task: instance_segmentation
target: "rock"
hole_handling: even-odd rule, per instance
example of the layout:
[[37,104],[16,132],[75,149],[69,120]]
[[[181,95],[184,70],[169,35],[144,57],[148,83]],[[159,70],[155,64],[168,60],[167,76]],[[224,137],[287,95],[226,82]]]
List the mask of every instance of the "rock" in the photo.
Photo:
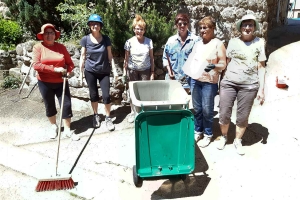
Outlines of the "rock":
[[73,87],[77,88],[82,87],[80,84],[80,83],[79,79],[75,76],[74,76],[70,78],[69,77],[68,82],[71,87]]
[[229,22],[234,22],[235,18],[236,19],[234,14],[232,13],[235,13],[235,8],[233,7],[228,7],[224,9],[221,13],[222,17],[223,15],[224,20],[231,21]]
[[18,44],[16,47],[16,51],[17,55],[22,56],[23,54],[23,45],[22,44]]
[[89,99],[89,92],[88,88],[76,88],[70,87],[71,96],[74,97],[88,101]]
[[18,77],[22,79],[21,72],[20,73],[20,68],[10,68],[9,71],[9,75],[14,75],[12,76]]
[[29,41],[24,43],[24,47],[27,52],[32,52],[33,46],[37,43],[34,41]]

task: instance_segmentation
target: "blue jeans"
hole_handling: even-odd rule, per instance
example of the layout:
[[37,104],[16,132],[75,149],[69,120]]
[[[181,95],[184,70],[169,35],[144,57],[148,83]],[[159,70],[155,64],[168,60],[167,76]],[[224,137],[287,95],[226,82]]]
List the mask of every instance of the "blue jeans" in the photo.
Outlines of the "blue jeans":
[[193,90],[196,80],[195,80],[190,77],[189,76],[188,83],[190,88],[190,92],[192,95]]
[[192,100],[195,113],[194,115],[195,119],[195,128],[194,130],[198,132],[204,132],[204,134],[208,136],[212,136],[212,130],[214,106],[214,99],[217,93],[218,89],[218,84],[214,84],[206,82],[196,81],[198,80],[193,80],[193,83]]

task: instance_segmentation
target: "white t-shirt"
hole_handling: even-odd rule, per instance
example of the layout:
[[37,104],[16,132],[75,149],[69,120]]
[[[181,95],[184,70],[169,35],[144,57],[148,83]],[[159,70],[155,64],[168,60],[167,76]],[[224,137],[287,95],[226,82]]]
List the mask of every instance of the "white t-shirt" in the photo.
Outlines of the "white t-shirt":
[[226,72],[223,78],[225,80],[240,84],[252,84],[258,82],[258,63],[266,60],[264,40],[260,38],[256,37],[255,39],[250,42],[245,42],[238,38],[234,38],[230,40],[226,52],[226,56],[231,59],[227,66]]
[[124,48],[125,50],[130,52],[129,56],[128,67],[130,69],[136,70],[139,71],[143,71],[147,69],[150,69],[151,65],[149,52],[152,48],[153,50],[153,45],[152,40],[146,37],[144,37],[144,43],[141,44],[137,39],[136,36],[135,36],[126,41]]
[[223,43],[219,39],[215,38],[205,45],[202,41],[196,42],[194,46],[192,51],[183,67],[184,72],[192,78],[202,82],[217,83],[219,79],[220,71],[214,69],[207,73],[204,70],[209,63],[213,64],[217,64],[218,62],[218,56],[220,48],[220,47]]

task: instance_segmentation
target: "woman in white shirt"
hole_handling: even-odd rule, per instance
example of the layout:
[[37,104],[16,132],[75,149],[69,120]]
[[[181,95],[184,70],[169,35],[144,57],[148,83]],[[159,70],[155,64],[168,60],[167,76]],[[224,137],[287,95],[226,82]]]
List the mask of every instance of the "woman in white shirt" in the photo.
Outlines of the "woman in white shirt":
[[[134,18],[132,26],[135,36],[127,40],[124,46],[125,52],[125,56],[124,65],[123,76],[127,75],[130,81],[135,81],[154,80],[154,65],[153,48],[153,44],[151,39],[144,36],[146,29],[146,24],[140,15],[136,15],[135,20]],[[132,110],[128,117],[128,122],[132,123],[134,120],[134,114]]]
[[205,147],[210,144],[213,134],[212,129],[214,113],[214,99],[217,94],[218,88],[218,82],[220,73],[226,66],[226,57],[225,52],[226,50],[223,42],[216,38],[215,39],[214,31],[216,27],[216,22],[212,17],[208,16],[199,21],[200,37],[201,35],[202,40],[196,43],[188,60],[183,68],[184,72],[192,78],[191,85],[193,85],[192,96],[193,106],[194,108],[195,126],[194,130],[196,143],[200,140],[199,145],[201,147]]

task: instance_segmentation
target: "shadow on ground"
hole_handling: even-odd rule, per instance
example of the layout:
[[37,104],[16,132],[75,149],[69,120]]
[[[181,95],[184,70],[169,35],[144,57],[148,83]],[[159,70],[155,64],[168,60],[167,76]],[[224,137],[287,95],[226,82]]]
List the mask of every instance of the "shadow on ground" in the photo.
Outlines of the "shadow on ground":
[[[264,143],[262,144],[267,144],[267,140],[269,135],[268,129],[260,124],[256,123],[251,123],[253,124],[249,124],[242,138],[242,142],[244,146],[250,146],[259,142]],[[213,125],[213,140],[217,139],[220,135],[221,137],[221,132],[219,124],[219,118],[214,118]],[[229,128],[227,138],[227,144],[232,144],[235,138],[235,128],[236,128],[235,124],[231,122]]]
[[[72,130],[75,129],[75,134],[78,134],[86,131],[91,128],[93,128],[93,115],[89,115],[82,117],[80,116],[84,113],[82,111],[79,113],[75,113],[74,111],[74,117],[72,118],[73,120],[71,125],[72,127],[71,128]],[[114,118],[115,118],[113,122],[115,124],[121,124],[129,113],[131,112],[131,110],[130,106],[121,106],[123,107],[119,107],[115,110],[111,111],[111,117]],[[105,116],[101,114],[100,115],[100,122],[105,121]]]
[[[195,168],[193,173],[184,180],[181,179],[180,176],[166,177],[164,177],[169,179],[170,180],[166,180],[157,190],[153,192],[151,200],[152,199],[166,199],[180,198],[196,196],[201,196],[204,192],[208,185],[211,179],[205,172],[206,171],[208,170],[208,165],[201,151],[197,145],[195,145]],[[204,173],[200,175],[195,174],[200,172]]]

